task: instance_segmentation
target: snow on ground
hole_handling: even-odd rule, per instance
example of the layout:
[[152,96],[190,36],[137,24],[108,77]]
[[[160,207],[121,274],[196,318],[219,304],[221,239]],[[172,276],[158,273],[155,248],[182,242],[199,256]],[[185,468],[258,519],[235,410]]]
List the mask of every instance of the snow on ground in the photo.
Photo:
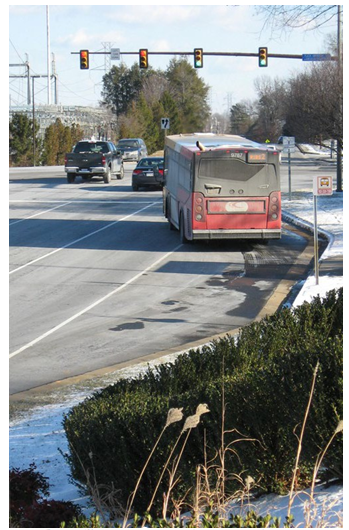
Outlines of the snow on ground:
[[[87,507],[88,498],[81,498],[78,490],[69,480],[69,468],[60,451],[67,452],[67,443],[62,425],[63,416],[72,407],[91,393],[91,388],[72,387],[68,395],[58,393],[52,397],[52,403],[41,405],[27,414],[25,418],[17,418],[10,423],[9,452],[9,467],[27,468],[33,461],[41,473],[48,478],[50,489],[50,497],[59,500],[69,500]],[[318,198],[318,221],[319,233],[325,236],[329,242],[320,262],[343,255],[343,197],[341,193],[334,192],[332,196]],[[317,499],[317,512],[314,516],[313,528],[320,524],[322,516],[326,521],[326,526],[342,527],[337,515],[343,512],[343,486],[333,485],[327,489],[318,488]],[[309,226],[313,226],[313,194],[309,192],[296,192],[290,201],[285,197],[283,201],[284,217]],[[343,276],[320,276],[319,285],[315,285],[315,277],[311,274],[303,285],[293,305],[297,305],[318,295],[323,296],[330,290],[343,286]],[[255,502],[251,507],[261,515],[268,513],[281,518],[281,523],[284,523],[289,500],[288,496],[268,495]],[[300,527],[305,527],[305,518],[304,514],[309,496],[305,491],[295,499],[292,510],[296,523]],[[143,363],[135,368],[128,368],[110,375],[100,383],[105,386],[121,377],[131,377],[142,370],[146,370],[150,363]],[[167,358],[156,362],[171,361]]]

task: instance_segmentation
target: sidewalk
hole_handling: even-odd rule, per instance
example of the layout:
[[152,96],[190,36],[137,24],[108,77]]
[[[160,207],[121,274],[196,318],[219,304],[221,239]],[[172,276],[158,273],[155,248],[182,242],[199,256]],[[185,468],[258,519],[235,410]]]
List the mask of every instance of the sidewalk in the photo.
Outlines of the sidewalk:
[[[318,295],[322,296],[332,289],[338,288],[343,286],[343,193],[334,191],[332,196],[317,197],[317,213],[318,237],[327,240],[327,246],[319,260],[319,285],[315,284],[315,272],[313,271],[308,277],[293,304],[295,306],[300,305],[303,301],[308,300]],[[292,193],[291,202],[287,193],[283,194],[282,200],[283,220],[299,226],[314,234],[314,200],[312,190],[307,191],[297,191]]]

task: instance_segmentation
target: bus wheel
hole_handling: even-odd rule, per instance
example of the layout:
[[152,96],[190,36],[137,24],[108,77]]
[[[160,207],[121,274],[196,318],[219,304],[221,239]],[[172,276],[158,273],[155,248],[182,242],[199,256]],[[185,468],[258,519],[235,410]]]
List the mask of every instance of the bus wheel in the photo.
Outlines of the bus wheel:
[[185,244],[188,243],[188,240],[185,235],[184,217],[183,212],[181,212],[180,217],[179,229],[180,231],[180,239],[181,243]]

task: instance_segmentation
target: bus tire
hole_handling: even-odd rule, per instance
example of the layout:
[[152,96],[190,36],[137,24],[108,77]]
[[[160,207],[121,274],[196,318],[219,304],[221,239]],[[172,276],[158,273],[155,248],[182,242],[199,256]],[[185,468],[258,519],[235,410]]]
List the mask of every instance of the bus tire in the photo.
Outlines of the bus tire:
[[180,240],[182,244],[187,244],[188,242],[188,240],[185,235],[184,215],[181,211],[180,218],[179,226],[180,236]]

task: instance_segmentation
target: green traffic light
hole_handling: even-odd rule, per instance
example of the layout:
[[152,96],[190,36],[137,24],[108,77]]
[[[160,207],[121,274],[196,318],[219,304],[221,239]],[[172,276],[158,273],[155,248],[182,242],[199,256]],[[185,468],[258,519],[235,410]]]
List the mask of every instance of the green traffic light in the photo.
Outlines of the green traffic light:
[[201,48],[198,48],[194,49],[194,67],[197,68],[202,68],[203,66],[203,49]]
[[265,47],[260,47],[259,50],[259,67],[267,67],[268,65],[268,49]]

